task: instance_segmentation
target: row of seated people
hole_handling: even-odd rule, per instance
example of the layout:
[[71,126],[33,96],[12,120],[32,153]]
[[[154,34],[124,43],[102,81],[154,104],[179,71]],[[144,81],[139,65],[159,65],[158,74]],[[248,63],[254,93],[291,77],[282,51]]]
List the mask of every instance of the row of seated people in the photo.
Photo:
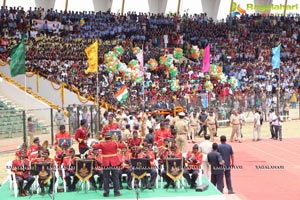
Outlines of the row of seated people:
[[[46,180],[40,171],[39,173],[34,172],[32,167],[34,163],[39,163],[43,162],[52,163],[51,166],[54,170],[58,166],[62,166],[57,168],[61,177],[62,175],[61,171],[65,170],[65,179],[68,191],[72,191],[76,190],[76,185],[80,179],[76,175],[76,160],[80,159],[80,156],[76,155],[74,149],[69,147],[69,145],[65,142],[56,148],[56,153],[53,159],[49,157],[50,154],[48,149],[45,149],[38,144],[38,140],[35,140],[31,148],[34,146],[38,146],[38,153],[34,154],[29,153],[32,150],[26,150],[26,145],[22,146],[21,149],[16,152],[16,158],[13,162],[12,167],[12,171],[15,172],[20,194],[20,196],[27,196],[32,185],[35,180],[35,176],[38,176],[38,182],[41,189],[41,193],[45,194],[45,187],[49,182],[50,184],[48,192],[53,193],[53,185],[56,181],[55,176],[51,177],[47,176]],[[117,170],[119,170],[119,181],[122,183],[122,174],[126,174],[127,189],[131,191],[132,187],[133,172],[132,159],[144,158],[150,161],[150,166],[147,171],[150,175],[150,180],[145,176],[141,181],[141,185],[142,189],[154,189],[158,173],[167,183],[163,188],[167,188],[170,186],[175,187],[175,182],[167,175],[166,168],[161,166],[165,165],[164,161],[168,158],[182,158],[182,154],[178,149],[176,144],[171,144],[169,140],[165,139],[157,154],[153,151],[152,146],[145,141],[142,146],[132,146],[128,148],[122,148],[119,152],[119,159],[121,162]],[[193,150],[187,153],[183,176],[187,181],[191,188],[195,188],[200,166],[202,163],[202,155],[199,151],[198,145],[194,145]],[[102,153],[100,149],[91,148],[86,155],[86,159],[93,160],[94,162],[92,175],[89,181],[93,189],[102,189],[103,185],[103,174],[102,159]],[[25,187],[22,186],[25,180],[27,183]],[[158,167],[155,161],[158,160]],[[192,174],[191,178],[189,174]]]

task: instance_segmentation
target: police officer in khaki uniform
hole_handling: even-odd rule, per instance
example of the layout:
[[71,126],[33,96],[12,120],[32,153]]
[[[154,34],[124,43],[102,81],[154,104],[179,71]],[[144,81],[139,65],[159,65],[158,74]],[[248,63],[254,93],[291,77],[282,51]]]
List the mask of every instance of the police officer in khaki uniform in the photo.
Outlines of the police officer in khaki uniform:
[[242,140],[241,142],[240,129],[240,118],[238,112],[235,110],[233,110],[231,115],[230,118],[230,123],[232,126],[232,130],[230,139],[232,143],[234,139],[234,138],[235,136],[237,141],[238,140],[241,144]]
[[178,145],[179,149],[181,152],[185,152],[185,147],[186,141],[189,135],[188,134],[188,124],[186,120],[185,119],[185,113],[181,112],[178,114],[179,118],[176,123],[174,127],[177,132],[176,144]]
[[200,122],[197,116],[197,112],[195,110],[190,117],[189,122],[189,130],[190,138],[192,141],[192,143],[195,143],[195,135],[197,134],[198,126]]
[[210,141],[214,142],[212,141],[214,141],[214,137],[216,136],[217,132],[217,125],[218,127],[216,116],[214,114],[213,110],[211,110],[210,109],[209,114],[205,122],[207,125],[209,130],[210,136]]

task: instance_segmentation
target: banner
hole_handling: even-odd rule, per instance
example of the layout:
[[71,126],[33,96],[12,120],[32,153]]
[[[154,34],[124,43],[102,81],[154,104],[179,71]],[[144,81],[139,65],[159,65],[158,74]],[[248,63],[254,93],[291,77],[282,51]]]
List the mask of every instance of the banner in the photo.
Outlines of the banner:
[[166,159],[166,166],[167,176],[173,180],[174,181],[176,181],[182,177],[183,173],[183,158],[169,158],[171,159]]
[[13,47],[11,55],[10,68],[10,72],[12,77],[14,77],[20,74],[24,74],[26,73],[25,62],[25,47],[24,40],[22,37],[22,41],[17,45]]
[[69,146],[67,147],[71,147],[71,138],[59,138],[58,141],[58,145],[60,148],[63,142],[64,144],[64,142]]
[[208,109],[208,94],[206,93],[202,93],[201,96],[201,101],[202,107],[206,109],[207,107]]
[[79,180],[83,182],[87,181],[90,177],[92,177],[93,174],[92,173],[93,165],[94,161],[92,160],[83,160],[79,159],[81,160],[76,160],[76,174],[75,174],[79,179]]
[[138,179],[142,179],[147,173],[147,170],[150,169],[150,160],[148,159],[141,158],[139,159],[131,159],[130,162],[131,160],[132,170],[132,176]]
[[37,162],[35,163],[34,164],[34,168],[36,173],[41,181],[45,184],[52,178],[53,163],[51,162]]
[[282,45],[280,45],[274,48],[272,48],[272,55],[273,53],[272,60],[272,69],[276,69],[280,68],[280,46]]
[[203,64],[202,69],[202,73],[208,72],[210,68],[210,44],[209,44],[205,47],[204,52],[202,63]]
[[120,130],[110,130],[109,132],[111,136],[113,141],[120,141],[122,137],[121,132]]
[[86,73],[92,72],[90,73],[97,72],[98,72],[98,40],[96,41],[88,47],[85,50],[88,60],[88,67],[86,71]]

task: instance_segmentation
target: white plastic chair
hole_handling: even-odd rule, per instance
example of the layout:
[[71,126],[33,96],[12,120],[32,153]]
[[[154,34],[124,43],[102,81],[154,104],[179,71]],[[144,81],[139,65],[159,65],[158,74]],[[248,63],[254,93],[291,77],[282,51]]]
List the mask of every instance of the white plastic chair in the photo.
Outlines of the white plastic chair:
[[6,167],[9,178],[10,186],[10,190],[14,189],[13,190],[13,192],[16,199],[18,195],[18,187],[16,179],[16,176],[14,172],[12,172],[12,160],[11,160],[6,163]]

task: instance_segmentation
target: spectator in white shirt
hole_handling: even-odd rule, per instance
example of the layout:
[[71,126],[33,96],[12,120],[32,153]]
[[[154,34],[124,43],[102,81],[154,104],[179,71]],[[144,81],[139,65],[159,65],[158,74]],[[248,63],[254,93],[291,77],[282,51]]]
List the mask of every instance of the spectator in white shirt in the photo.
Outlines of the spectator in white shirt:
[[273,119],[275,119],[275,115],[274,110],[272,107],[269,114],[269,117],[270,129],[271,135],[271,139],[275,139],[275,134],[274,130]]
[[274,137],[275,140],[280,139],[278,140],[282,141],[282,126],[283,118],[280,116],[278,111],[277,110],[272,121],[272,125],[274,126],[275,139]]
[[261,140],[261,118],[260,111],[256,109],[254,115],[254,122],[253,137],[253,141],[257,141]]
[[205,140],[204,141],[200,143],[199,148],[200,146],[200,151],[202,152],[203,158],[202,162],[203,174],[207,179],[208,180],[210,180],[211,173],[210,168],[210,166],[207,159],[207,154],[211,152],[212,150],[212,142],[210,140],[210,136],[209,134],[205,134],[204,137]]

